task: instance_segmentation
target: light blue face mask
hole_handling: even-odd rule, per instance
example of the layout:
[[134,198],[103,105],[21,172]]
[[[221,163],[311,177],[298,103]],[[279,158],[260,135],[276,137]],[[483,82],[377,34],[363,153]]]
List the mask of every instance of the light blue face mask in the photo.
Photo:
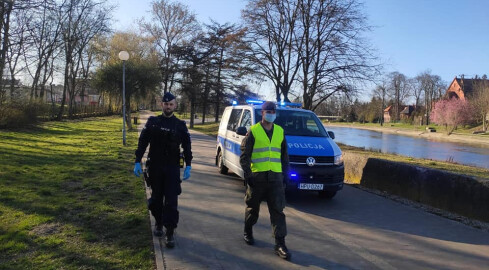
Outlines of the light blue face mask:
[[268,122],[272,123],[274,122],[276,118],[276,114],[265,113],[264,119]]

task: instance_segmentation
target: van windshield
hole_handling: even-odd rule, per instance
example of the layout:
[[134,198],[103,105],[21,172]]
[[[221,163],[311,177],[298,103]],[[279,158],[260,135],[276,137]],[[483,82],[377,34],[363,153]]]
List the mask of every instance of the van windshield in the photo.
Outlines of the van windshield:
[[[320,121],[314,113],[305,111],[281,110],[279,109],[275,112],[277,113],[277,117],[274,123],[281,126],[284,129],[285,135],[298,136],[321,137],[328,137],[327,133],[324,127]],[[261,109],[255,109],[255,115],[256,123],[260,122],[262,118],[261,113]]]

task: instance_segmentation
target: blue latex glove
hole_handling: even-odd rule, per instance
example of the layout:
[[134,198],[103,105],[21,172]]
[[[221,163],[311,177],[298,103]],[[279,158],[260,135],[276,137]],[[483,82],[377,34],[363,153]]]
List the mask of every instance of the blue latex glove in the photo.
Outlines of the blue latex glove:
[[183,180],[188,180],[186,179],[190,178],[191,174],[190,175],[191,167],[192,166],[186,166],[185,171],[184,169]]
[[134,173],[136,177],[139,177],[142,172],[141,164],[138,162],[136,162],[134,168]]

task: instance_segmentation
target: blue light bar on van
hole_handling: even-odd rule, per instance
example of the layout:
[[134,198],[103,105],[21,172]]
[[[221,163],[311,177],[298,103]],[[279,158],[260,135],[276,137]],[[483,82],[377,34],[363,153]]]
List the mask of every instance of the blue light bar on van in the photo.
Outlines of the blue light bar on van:
[[237,101],[233,100],[232,103],[233,106],[237,105],[239,103]]
[[296,107],[300,108],[302,107],[302,103],[298,103],[284,102],[283,101],[278,104],[281,106]]
[[246,103],[251,104],[260,105],[258,104],[262,104],[266,101],[261,100],[257,100],[250,99],[246,100]]
[[290,179],[293,180],[298,180],[298,174],[294,172],[290,172]]

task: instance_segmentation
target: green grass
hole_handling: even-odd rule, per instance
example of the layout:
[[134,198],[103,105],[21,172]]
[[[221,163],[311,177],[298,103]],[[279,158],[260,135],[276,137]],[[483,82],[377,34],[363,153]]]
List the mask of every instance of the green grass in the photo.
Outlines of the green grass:
[[49,122],[31,130],[10,131],[0,130],[0,268],[15,269],[153,269],[153,257],[151,232],[145,200],[145,191],[141,180],[134,177],[131,172],[137,140],[137,131],[127,132],[127,147],[122,147],[121,117],[101,117],[77,121]]
[[194,126],[193,130],[195,130],[203,133],[210,136],[217,137],[218,127],[219,129],[219,123],[207,123],[203,124],[199,123],[197,125],[197,122]]
[[[423,167],[443,170],[458,174],[462,174],[489,179],[489,170],[485,169],[448,162],[435,161],[428,159],[419,159],[393,154],[387,154],[376,151],[367,150],[363,148],[350,146],[338,143],[338,144],[343,152],[353,152],[368,155],[369,157],[401,162]],[[218,123],[207,123],[205,124],[195,125],[193,129],[204,133],[210,136],[217,137],[217,133],[219,125]]]

